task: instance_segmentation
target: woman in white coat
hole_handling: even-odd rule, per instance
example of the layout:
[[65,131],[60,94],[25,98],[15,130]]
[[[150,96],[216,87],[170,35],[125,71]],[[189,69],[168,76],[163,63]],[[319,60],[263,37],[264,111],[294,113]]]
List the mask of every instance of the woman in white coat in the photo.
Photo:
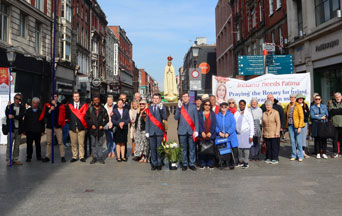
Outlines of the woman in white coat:
[[253,117],[251,113],[247,108],[246,110],[246,101],[244,100],[240,100],[239,103],[239,109],[234,115],[235,121],[236,119],[236,130],[238,139],[239,147],[238,145],[239,151],[239,165],[243,168],[248,168],[249,166],[249,157],[250,149],[253,144],[254,128],[254,122]]

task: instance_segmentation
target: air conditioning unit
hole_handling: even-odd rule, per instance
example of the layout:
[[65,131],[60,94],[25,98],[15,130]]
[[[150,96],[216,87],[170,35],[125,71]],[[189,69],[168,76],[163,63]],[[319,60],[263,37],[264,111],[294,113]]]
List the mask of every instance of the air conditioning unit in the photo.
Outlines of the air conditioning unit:
[[341,10],[337,10],[337,17],[340,18],[342,17],[342,11]]

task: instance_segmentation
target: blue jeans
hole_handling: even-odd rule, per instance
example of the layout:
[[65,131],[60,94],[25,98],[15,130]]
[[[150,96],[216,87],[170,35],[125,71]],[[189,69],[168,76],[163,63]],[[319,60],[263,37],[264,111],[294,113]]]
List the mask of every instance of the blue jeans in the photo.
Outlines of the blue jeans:
[[200,163],[203,166],[214,166],[214,158],[215,158],[214,156],[204,155],[199,155]]
[[308,123],[305,123],[305,127],[301,129],[302,142],[302,146],[305,147],[307,146],[307,139],[306,141],[307,135]]
[[[196,160],[196,148],[195,143],[193,140],[193,136],[189,134],[185,134],[187,135],[179,135],[179,139],[180,143],[182,146],[183,164],[184,168],[185,167],[189,165],[191,166],[195,166]],[[189,146],[189,150],[190,158],[189,156],[190,162],[188,162],[188,148]]]
[[295,129],[293,125],[288,125],[288,130],[290,135],[292,150],[291,158],[296,158],[297,153],[297,147],[298,149],[298,157],[299,159],[303,159],[304,158],[303,154],[302,143],[302,130],[299,134],[297,133],[298,129],[296,127]]
[[161,141],[162,143],[163,136],[159,135],[154,135],[149,137],[150,144],[151,156],[151,160],[152,166],[162,166],[162,159],[161,155],[157,152],[159,147],[161,146]]
[[108,153],[115,153],[115,149],[116,145],[113,138],[113,131],[111,130],[105,130],[105,131],[107,146]]
[[62,130],[63,138],[63,144],[66,145],[67,139],[69,135],[69,123],[66,123],[63,128]]

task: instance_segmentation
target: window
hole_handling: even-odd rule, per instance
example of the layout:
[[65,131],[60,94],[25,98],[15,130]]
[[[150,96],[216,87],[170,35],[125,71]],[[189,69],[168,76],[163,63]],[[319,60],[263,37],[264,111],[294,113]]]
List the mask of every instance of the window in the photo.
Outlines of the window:
[[337,10],[341,9],[340,8],[340,4],[339,0],[315,0],[315,12],[316,24],[317,26],[337,16]]
[[261,1],[259,1],[259,9],[260,23],[263,19],[263,14]]
[[276,32],[272,31],[271,36],[272,43],[275,43],[275,33]]
[[41,44],[40,37],[40,27],[39,23],[36,23],[35,26],[35,50],[39,55],[40,53],[40,42]]
[[253,9],[252,14],[252,26],[253,28],[256,27],[256,11],[257,10]]
[[302,2],[303,1],[299,0],[297,2],[297,13],[298,29],[298,35],[301,36],[303,35],[303,21],[302,6]]
[[259,43],[260,49],[260,54],[263,55],[263,48],[264,40],[265,39],[261,38]]
[[284,41],[282,33],[282,29],[280,26],[279,31],[279,39],[280,45],[282,48],[284,44],[283,43],[283,39]]
[[92,52],[96,54],[98,54],[98,42],[94,40],[92,40]]
[[273,0],[269,0],[269,15],[271,16],[273,14],[274,10],[273,6],[274,4]]
[[82,26],[81,36],[80,40],[81,38],[80,42],[83,47],[84,47],[84,29]]
[[239,41],[240,41],[240,26],[238,23],[236,26],[236,40]]
[[281,8],[282,5],[281,0],[277,0],[276,4],[277,2],[277,6],[276,9],[279,10],[277,9]]
[[36,0],[35,3],[35,7],[40,10],[41,8],[41,0]]
[[0,1],[0,40],[7,41],[8,27],[8,23],[7,18],[8,20],[7,11],[7,6],[2,3],[1,0]]
[[256,43],[253,43],[253,53],[251,54],[256,55],[257,55],[257,47]]
[[247,55],[251,55],[251,46],[248,46],[247,49]]
[[65,18],[67,21],[71,22],[71,16],[72,12],[71,5],[71,0],[62,0],[61,11],[61,16]]
[[77,1],[76,4],[76,13],[79,14],[79,1]]
[[70,62],[71,50],[71,37],[65,34],[64,35],[64,59],[69,60]]
[[19,32],[19,36],[24,37],[25,37],[26,25],[26,16],[24,14],[20,13],[20,19]]

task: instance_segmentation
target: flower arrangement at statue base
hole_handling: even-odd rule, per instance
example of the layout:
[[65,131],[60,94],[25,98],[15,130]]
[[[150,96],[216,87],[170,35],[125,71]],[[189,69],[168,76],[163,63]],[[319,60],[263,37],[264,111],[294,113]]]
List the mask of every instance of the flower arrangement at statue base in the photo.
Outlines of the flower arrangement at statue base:
[[162,157],[167,159],[169,162],[169,166],[170,170],[176,170],[177,168],[177,163],[181,161],[182,159],[182,149],[180,145],[176,142],[175,141],[171,141],[171,142],[162,143],[160,147],[158,148],[158,152]]

